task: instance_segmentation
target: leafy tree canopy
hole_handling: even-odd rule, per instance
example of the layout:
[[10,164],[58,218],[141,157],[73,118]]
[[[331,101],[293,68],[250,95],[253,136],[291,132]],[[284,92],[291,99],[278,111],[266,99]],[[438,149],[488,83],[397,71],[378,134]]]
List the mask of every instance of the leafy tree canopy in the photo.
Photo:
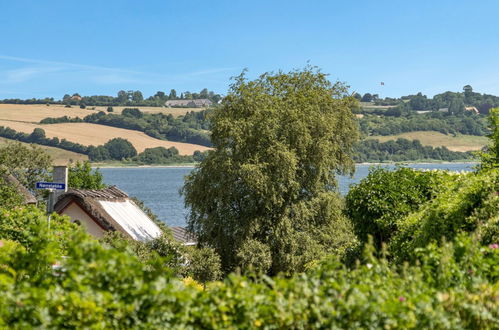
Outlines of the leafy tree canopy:
[[[329,236],[338,226],[337,222],[342,221],[335,174],[353,172],[352,147],[357,138],[357,128],[351,110],[358,102],[352,97],[347,95],[347,87],[341,83],[330,84],[325,74],[314,68],[308,67],[301,71],[266,73],[253,81],[248,81],[243,74],[236,78],[220,108],[215,109],[212,118],[212,141],[215,148],[187,178],[183,190],[187,206],[191,208],[188,224],[190,229],[198,235],[200,243],[213,247],[220,255],[224,272],[232,270],[237,266],[237,252],[245,241],[254,239],[268,246],[272,259],[271,273],[283,272],[290,273],[303,269],[306,265],[333,247],[342,249],[334,243],[345,238],[342,233],[335,232],[334,236]],[[346,241],[356,240],[352,237]]]
[[135,148],[128,140],[121,138],[115,138],[108,141],[104,146],[108,151],[111,159],[120,160],[127,158],[133,157],[137,155],[137,152]]
[[106,185],[104,184],[102,175],[98,169],[94,171],[91,167],[88,161],[82,162],[77,162],[68,167],[68,183],[70,188],[79,189],[103,189]]
[[33,189],[36,182],[38,181],[42,181],[48,178],[48,171],[52,164],[52,158],[44,150],[37,146],[33,145],[27,146],[18,142],[16,143],[9,143],[1,147],[0,148],[0,169],[4,173],[11,174],[17,178],[21,184],[29,189]]

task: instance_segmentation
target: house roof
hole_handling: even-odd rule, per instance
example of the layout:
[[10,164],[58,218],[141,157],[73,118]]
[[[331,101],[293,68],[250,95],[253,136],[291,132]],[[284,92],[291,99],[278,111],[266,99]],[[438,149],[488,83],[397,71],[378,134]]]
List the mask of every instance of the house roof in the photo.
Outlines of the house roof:
[[195,237],[192,233],[188,232],[185,228],[181,227],[170,227],[171,230],[173,235],[173,238],[184,245],[193,245],[197,244],[196,238]]
[[212,104],[212,102],[208,99],[187,99],[185,100],[169,100],[165,102],[166,107],[167,106],[196,106],[194,107],[208,106]]
[[465,107],[465,110],[468,111],[472,111],[478,114],[479,112],[479,111],[476,107],[472,106],[468,107]]
[[33,194],[24,186],[12,175],[11,174],[7,174],[3,176],[4,181],[8,184],[14,186],[18,193],[22,195],[24,198],[25,204],[36,204],[37,200]]
[[105,230],[110,231],[119,231],[133,239],[142,241],[146,241],[157,237],[161,235],[161,229],[129,198],[127,194],[116,187],[116,185],[108,188],[97,190],[72,189],[60,196],[53,209],[58,213],[63,213],[66,208],[74,202],[81,208],[100,226]]

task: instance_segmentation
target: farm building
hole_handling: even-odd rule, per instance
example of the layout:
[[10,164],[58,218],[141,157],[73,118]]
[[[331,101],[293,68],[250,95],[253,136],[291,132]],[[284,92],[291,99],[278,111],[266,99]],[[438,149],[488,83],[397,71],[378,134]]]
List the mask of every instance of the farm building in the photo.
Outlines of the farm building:
[[162,232],[160,228],[131,200],[127,194],[116,187],[113,186],[105,189],[95,190],[71,189],[60,196],[57,202],[54,206],[54,211],[59,214],[68,215],[72,221],[85,227],[90,234],[98,238],[102,237],[108,231],[119,231],[129,238],[140,241],[147,241],[160,236]]
[[208,107],[212,105],[212,102],[208,99],[195,99],[191,100],[169,100],[164,103],[168,107],[190,107],[195,108],[204,107]]

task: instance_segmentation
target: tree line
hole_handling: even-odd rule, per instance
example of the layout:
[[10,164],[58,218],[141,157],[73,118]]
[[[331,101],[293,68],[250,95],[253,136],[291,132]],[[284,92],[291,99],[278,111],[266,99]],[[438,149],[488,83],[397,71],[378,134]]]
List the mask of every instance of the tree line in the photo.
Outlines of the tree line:
[[175,147],[167,148],[162,147],[146,148],[143,152],[138,153],[134,146],[127,140],[122,138],[115,138],[110,140],[104,144],[99,146],[85,146],[81,144],[72,142],[65,139],[53,138],[47,138],[45,132],[42,128],[35,128],[31,134],[19,132],[7,127],[0,126],[0,136],[10,139],[22,142],[55,147],[74,152],[88,155],[90,160],[95,162],[108,161],[128,161],[129,163],[144,164],[160,164],[191,163],[200,161],[205,158],[206,152],[195,151],[193,155],[179,155],[178,151]]
[[423,161],[424,160],[451,161],[462,160],[471,160],[476,158],[473,152],[461,152],[451,151],[445,147],[441,147],[423,146],[419,140],[410,140],[399,138],[395,140],[384,142],[369,139],[360,141],[354,148],[355,152],[353,157],[357,163],[368,162],[372,163],[381,162]]
[[153,114],[145,113],[136,108],[125,108],[121,115],[109,113],[107,114],[102,111],[88,115],[82,119],[78,117],[72,118],[65,116],[57,118],[46,118],[40,121],[41,124],[67,123],[74,122],[85,122],[121,128],[136,130],[143,132],[148,135],[155,138],[166,140],[191,143],[206,146],[211,146],[209,134],[205,131],[209,130],[209,125],[208,116],[211,110],[204,110],[196,112],[192,111],[182,116],[175,118],[170,114],[166,115],[162,113]]
[[38,99],[34,98],[28,99],[6,99],[0,100],[0,103],[13,104],[63,104],[67,105],[94,106],[164,106],[167,100],[180,100],[203,99],[208,99],[214,103],[218,103],[222,99],[221,95],[205,88],[198,92],[193,92],[187,91],[179,93],[174,89],[171,89],[169,93],[159,91],[146,99],[140,90],[120,90],[115,97],[105,95],[83,96],[77,93],[64,95],[60,101],[53,98],[46,98]]
[[363,96],[358,93],[353,93],[355,98],[362,102],[372,102],[376,105],[391,106],[396,106],[408,110],[431,110],[435,111],[446,107],[452,113],[456,114],[464,111],[465,106],[474,106],[482,114],[487,114],[491,108],[499,107],[499,96],[478,93],[474,92],[472,86],[467,85],[463,87],[463,92],[452,92],[448,91],[443,93],[437,94],[432,98],[429,98],[420,92],[414,95],[409,95],[398,98],[394,98],[386,97],[382,100],[378,94],[365,93]]
[[460,134],[482,136],[488,135],[489,131],[487,127],[487,122],[485,117],[470,114],[459,116],[435,112],[436,113],[414,114],[403,116],[393,116],[365,115],[358,120],[361,132],[366,136],[379,135],[394,135],[407,132],[418,131],[436,131],[445,134],[451,134],[453,135]]

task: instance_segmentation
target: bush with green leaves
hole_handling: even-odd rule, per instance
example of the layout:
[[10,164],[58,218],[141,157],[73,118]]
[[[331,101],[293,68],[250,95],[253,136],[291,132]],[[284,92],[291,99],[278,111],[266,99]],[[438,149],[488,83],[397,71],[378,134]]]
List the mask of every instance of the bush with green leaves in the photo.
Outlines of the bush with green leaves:
[[395,235],[389,245],[392,252],[399,260],[412,259],[414,250],[439,241],[444,238],[451,240],[462,231],[471,233],[477,231],[483,233],[483,243],[498,243],[491,240],[499,234],[494,230],[498,227],[494,224],[499,216],[499,169],[491,169],[482,171],[452,175],[452,179],[442,184],[441,191],[430,200],[422,205],[418,210],[400,219],[398,224],[399,230]]
[[[243,328],[497,328],[499,324],[499,248],[496,243],[481,247],[474,236],[459,234],[453,242],[434,244],[414,250],[419,264],[400,266],[374,256],[374,248],[367,243],[364,257],[365,263],[347,269],[336,257],[331,257],[312,267],[305,273],[287,277],[280,276],[252,278],[231,274],[222,282],[207,283],[205,290],[181,283],[165,265],[165,259],[153,253],[150,258],[141,260],[128,252],[102,245],[64,217],[53,216],[50,230],[44,213],[34,208],[24,208],[11,211],[0,211],[2,224],[19,223],[18,230],[13,235],[4,229],[0,230],[0,328],[212,328],[216,329]],[[200,253],[200,258],[206,260],[205,253]]]
[[481,168],[499,168],[499,108],[495,108],[490,110],[489,122],[491,131],[491,134],[489,135],[490,143],[487,147],[488,151],[481,154]]
[[388,242],[399,229],[399,223],[405,215],[415,211],[424,203],[432,199],[440,189],[442,182],[450,175],[443,171],[423,171],[402,167],[392,170],[378,167],[371,169],[367,177],[358,184],[352,186],[346,197],[346,203],[345,212],[352,222],[356,233],[362,242],[366,242],[369,234],[373,237],[375,245],[380,247],[383,242]]
[[201,247],[199,248],[193,247],[187,251],[188,260],[188,264],[185,271],[186,275],[190,276],[196,280],[204,285],[210,281],[214,281],[220,279],[222,275],[220,257],[213,248],[205,247]]

